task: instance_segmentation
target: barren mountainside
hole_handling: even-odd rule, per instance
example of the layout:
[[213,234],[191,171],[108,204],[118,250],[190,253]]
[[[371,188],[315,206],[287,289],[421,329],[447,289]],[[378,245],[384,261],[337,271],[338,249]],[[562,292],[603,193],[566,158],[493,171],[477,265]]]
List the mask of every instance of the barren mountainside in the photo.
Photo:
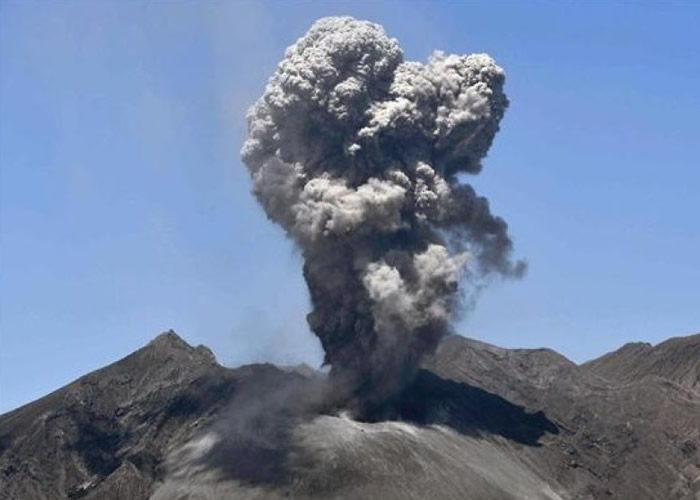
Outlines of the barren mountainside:
[[83,377],[37,401],[0,416],[0,498],[18,500],[81,498],[87,499],[324,498],[412,498],[677,499],[698,500],[700,488],[700,335],[671,339],[656,346],[635,343],[580,366],[548,349],[504,349],[457,336],[446,338],[409,387],[368,421],[360,422],[316,403],[324,377],[308,369],[284,370],[271,365],[252,365],[234,369],[219,366],[207,347],[191,347],[169,331],[126,358]]
[[700,334],[683,338],[676,338],[670,339],[656,346],[652,346],[647,343],[633,343],[627,344],[618,350],[583,365],[583,369],[612,381],[625,382],[634,382],[647,377],[660,377],[677,383],[682,386],[695,391],[700,391]]

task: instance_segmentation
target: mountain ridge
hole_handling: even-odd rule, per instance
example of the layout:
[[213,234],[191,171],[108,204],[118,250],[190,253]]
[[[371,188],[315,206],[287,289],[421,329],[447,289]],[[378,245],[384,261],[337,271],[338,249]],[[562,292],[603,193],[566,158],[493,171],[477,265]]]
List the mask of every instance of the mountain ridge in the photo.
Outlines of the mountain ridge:
[[580,365],[586,370],[608,379],[629,382],[637,380],[641,377],[656,376],[670,380],[696,392],[700,392],[700,333],[684,337],[674,337],[655,345],[644,343],[628,343],[617,350]]
[[[441,498],[457,498],[467,493],[485,498],[520,498],[526,485],[528,498],[671,498],[696,500],[700,494],[700,400],[695,379],[700,373],[695,353],[700,346],[700,335],[670,339],[655,346],[625,347],[579,366],[550,349],[506,349],[458,336],[446,338],[393,408],[376,422],[354,422],[344,417],[302,409],[303,416],[288,416],[290,410],[313,398],[321,377],[306,369],[292,370],[262,363],[229,369],[218,364],[209,348],[191,346],[170,330],[125,358],[88,374],[34,402],[0,416],[0,499],[105,498],[167,498],[175,491],[185,490],[184,477],[192,498],[218,498],[212,491],[226,491],[236,498],[305,498],[360,498],[359,494],[419,499],[421,494],[440,492]],[[223,447],[224,464],[185,455],[207,436],[225,440],[238,435],[232,448]],[[357,484],[341,482],[316,456],[329,454]],[[359,463],[375,460],[389,449],[401,450],[405,461],[387,460],[369,471]],[[348,443],[361,443],[354,456],[347,455]],[[353,437],[339,448],[334,443],[344,434]],[[390,488],[399,481],[410,485],[410,491]],[[292,453],[282,457],[274,454],[288,445]],[[402,470],[415,470],[410,482]],[[273,464],[264,475],[259,464]],[[212,484],[212,470],[221,476]],[[434,457],[427,466],[424,457]]]

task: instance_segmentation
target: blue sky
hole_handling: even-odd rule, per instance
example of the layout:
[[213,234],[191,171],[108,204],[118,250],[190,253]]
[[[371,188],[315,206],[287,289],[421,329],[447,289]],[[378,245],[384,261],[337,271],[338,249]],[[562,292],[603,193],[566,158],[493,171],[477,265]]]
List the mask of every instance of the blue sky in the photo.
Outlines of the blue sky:
[[488,52],[506,69],[511,106],[481,174],[472,183],[510,223],[517,255],[530,261],[529,274],[521,281],[496,282],[457,326],[461,333],[506,347],[551,347],[580,363],[633,340],[655,342],[700,331],[700,146],[698,120],[700,113],[700,4],[693,2],[276,2],[0,1],[0,413],[25,403],[136,349],[163,330],[174,328],[190,343],[210,345],[221,362],[232,365],[253,361],[319,364],[320,349],[304,323],[308,304],[298,253],[256,205],[237,152],[245,135],[244,112],[260,93],[284,50],[320,16],[346,14],[379,22],[402,43],[407,59],[424,60],[435,48],[454,53]]

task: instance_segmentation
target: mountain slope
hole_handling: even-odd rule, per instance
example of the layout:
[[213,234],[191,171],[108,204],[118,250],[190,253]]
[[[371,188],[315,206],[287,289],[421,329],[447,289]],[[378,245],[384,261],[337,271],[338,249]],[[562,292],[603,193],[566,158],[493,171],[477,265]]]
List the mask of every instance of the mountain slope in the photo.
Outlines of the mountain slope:
[[358,422],[323,407],[324,379],[310,370],[282,370],[268,364],[229,369],[218,365],[206,347],[192,348],[170,331],[124,359],[88,375],[43,398],[0,417],[0,498],[25,500],[69,498],[103,499],[308,498],[488,498],[579,499],[616,498],[698,500],[700,493],[700,396],[697,391],[699,335],[671,340],[655,347],[627,348],[579,366],[550,350],[504,349],[461,337],[447,338],[404,393],[369,422]]
[[[696,498],[700,492],[700,396],[689,387],[678,384],[674,377],[683,373],[683,380],[693,380],[700,376],[700,367],[693,353],[700,347],[700,335],[664,342],[656,347],[671,358],[667,362],[657,355],[649,359],[640,354],[636,365],[647,366],[650,373],[627,379],[606,378],[594,369],[595,362],[579,367],[549,350],[506,350],[464,339],[452,339],[442,345],[431,366],[442,377],[474,383],[529,409],[541,409],[560,429],[555,447],[541,447],[535,453],[547,455],[558,446],[571,459],[562,466],[556,454],[547,456],[541,464],[557,464],[551,473],[577,498]],[[627,362],[608,359],[605,365],[609,373],[627,369]]]
[[700,334],[687,337],[673,338],[655,346],[645,343],[633,343],[627,344],[618,350],[586,363],[581,367],[586,371],[600,376],[614,382],[629,383],[639,381],[647,377],[658,377],[675,382],[682,386],[700,393]]
[[0,498],[21,500],[65,498],[107,499],[112,498],[146,498],[154,480],[160,474],[159,467],[170,446],[186,441],[198,427],[211,419],[223,406],[242,379],[278,369],[256,365],[233,371],[219,366],[210,351],[204,347],[192,348],[171,331],[158,337],[148,345],[118,362],[91,373],[35,402],[0,416]]

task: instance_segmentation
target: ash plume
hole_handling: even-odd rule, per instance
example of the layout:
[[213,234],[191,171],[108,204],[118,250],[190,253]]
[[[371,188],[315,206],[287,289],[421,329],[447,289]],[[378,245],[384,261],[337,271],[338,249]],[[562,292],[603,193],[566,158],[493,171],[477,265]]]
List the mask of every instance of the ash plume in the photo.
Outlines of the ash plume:
[[504,220],[491,213],[488,200],[477,193],[459,174],[478,174],[509,102],[503,90],[504,71],[486,54],[449,55],[436,51],[426,64],[405,61],[397,40],[388,37],[381,26],[345,16],[319,19],[302,38],[287,49],[264,93],[248,113],[248,135],[241,154],[253,180],[253,191],[269,218],[281,225],[300,248],[313,309],[306,319],[325,350],[325,362],[331,365],[331,376],[358,407],[378,403],[396,394],[411,377],[425,355],[433,352],[441,338],[450,332],[451,323],[465,297],[472,297],[490,275],[520,276],[525,264],[511,260],[512,243]]

